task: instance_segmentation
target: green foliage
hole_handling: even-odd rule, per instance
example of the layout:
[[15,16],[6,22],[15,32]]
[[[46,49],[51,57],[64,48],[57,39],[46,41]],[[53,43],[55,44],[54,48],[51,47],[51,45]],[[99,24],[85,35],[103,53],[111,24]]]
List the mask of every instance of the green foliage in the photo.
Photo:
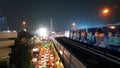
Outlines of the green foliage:
[[59,58],[59,57],[56,51],[54,50],[56,49],[52,49],[52,51],[55,57],[58,58]]
[[32,55],[31,57],[30,46],[26,43],[22,43],[24,42],[20,41],[20,39],[16,39],[15,45],[15,49],[14,56],[10,58],[12,62],[11,64],[14,64],[16,68],[29,68],[31,63]]
[[11,66],[10,64],[8,68],[15,68],[17,67],[13,64],[11,64]]
[[50,49],[53,49],[54,47],[53,43],[50,43],[49,45]]
[[29,68],[36,68],[34,67],[36,66],[31,63]]
[[44,44],[40,42],[35,44],[38,45],[40,46]]
[[23,38],[30,39],[33,35],[26,31],[22,31],[18,33],[18,38],[22,39]]
[[7,61],[0,61],[0,68],[7,68],[8,66]]
[[54,48],[54,47],[53,43],[49,43],[51,44],[49,45],[54,55],[58,60],[59,58],[58,54]]

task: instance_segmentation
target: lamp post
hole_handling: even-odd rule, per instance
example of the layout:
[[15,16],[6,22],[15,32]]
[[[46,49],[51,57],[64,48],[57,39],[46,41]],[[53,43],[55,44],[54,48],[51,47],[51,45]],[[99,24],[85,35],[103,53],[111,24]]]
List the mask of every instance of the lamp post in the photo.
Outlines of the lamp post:
[[24,21],[22,22],[23,30],[26,31],[26,22]]
[[110,9],[108,8],[104,8],[101,12],[102,16],[104,16],[105,17],[110,15]]
[[26,22],[24,20],[22,23],[24,28],[25,28],[26,24]]
[[104,14],[108,14],[109,13],[109,9],[107,8],[103,10],[102,13]]
[[72,24],[72,29],[74,30],[76,26],[76,23],[74,21]]

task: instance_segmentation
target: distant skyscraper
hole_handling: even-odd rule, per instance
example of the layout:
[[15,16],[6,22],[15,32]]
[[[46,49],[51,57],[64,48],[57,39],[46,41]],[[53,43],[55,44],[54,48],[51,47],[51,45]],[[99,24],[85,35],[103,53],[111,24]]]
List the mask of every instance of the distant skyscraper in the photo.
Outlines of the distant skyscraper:
[[7,29],[6,25],[7,21],[6,17],[0,17],[0,31],[7,30]]

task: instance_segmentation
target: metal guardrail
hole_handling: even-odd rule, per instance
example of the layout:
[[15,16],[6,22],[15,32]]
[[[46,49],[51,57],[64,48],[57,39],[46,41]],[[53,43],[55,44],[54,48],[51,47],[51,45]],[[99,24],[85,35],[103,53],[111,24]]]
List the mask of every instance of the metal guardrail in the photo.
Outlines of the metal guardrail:
[[[61,60],[64,64],[65,68],[86,68],[85,64],[84,66],[83,64],[84,63],[82,63],[76,59],[76,57],[70,53],[70,51],[63,46],[55,40],[54,39],[55,43],[54,41],[54,45],[56,49],[56,50],[58,53],[61,59]],[[64,52],[61,54],[60,51]]]
[[[100,51],[97,47],[97,49],[87,46],[85,46],[85,44],[72,43],[74,42],[72,41],[68,41],[65,39],[60,39],[63,41],[72,45],[74,45],[71,47],[74,47],[82,49],[95,55],[99,57],[100,57],[104,58],[105,60],[101,59],[104,61],[106,62],[105,63],[107,62],[109,65],[109,62],[111,63],[116,64],[117,64],[118,67],[120,64],[119,58],[120,59],[118,56],[116,56],[109,54],[109,52],[104,53],[106,52],[101,50]],[[110,62],[105,61],[106,60],[110,60],[109,61]],[[109,56],[108,57],[108,55],[109,55]],[[117,59],[117,60],[116,61],[116,59]]]

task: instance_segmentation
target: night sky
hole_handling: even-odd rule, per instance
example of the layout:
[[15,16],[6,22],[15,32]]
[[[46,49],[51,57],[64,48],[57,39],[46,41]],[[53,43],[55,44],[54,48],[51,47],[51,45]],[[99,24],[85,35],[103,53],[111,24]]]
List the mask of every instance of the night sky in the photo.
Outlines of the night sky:
[[[21,23],[22,21],[26,21],[27,23],[27,29],[32,31],[37,29],[38,28],[43,26],[46,27],[50,27],[50,20],[52,16],[53,22],[53,27],[54,27],[56,31],[68,30],[72,28],[71,24],[73,23],[71,22],[76,22],[76,28],[92,27],[101,25],[113,23],[117,23],[120,22],[120,0],[0,0],[0,17],[4,16],[7,17],[7,25],[11,28],[9,29],[15,30],[13,29],[20,30],[22,28]],[[110,11],[109,15],[105,16],[102,15],[101,12],[104,8],[109,8],[110,10]]]

